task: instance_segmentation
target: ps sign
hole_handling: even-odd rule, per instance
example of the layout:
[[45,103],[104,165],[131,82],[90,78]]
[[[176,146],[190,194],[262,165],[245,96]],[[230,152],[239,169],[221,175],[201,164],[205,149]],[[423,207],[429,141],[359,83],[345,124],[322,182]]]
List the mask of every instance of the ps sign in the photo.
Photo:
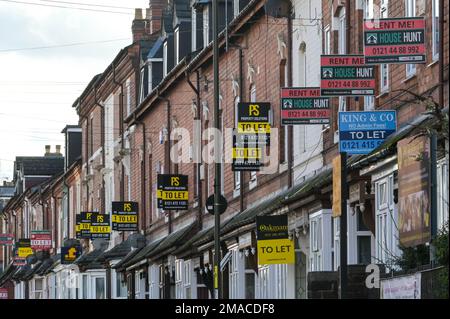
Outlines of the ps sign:
[[396,131],[396,111],[373,111],[369,112],[339,112],[339,146],[340,152],[345,152],[349,154],[368,154],[382,144],[386,139],[390,135]]

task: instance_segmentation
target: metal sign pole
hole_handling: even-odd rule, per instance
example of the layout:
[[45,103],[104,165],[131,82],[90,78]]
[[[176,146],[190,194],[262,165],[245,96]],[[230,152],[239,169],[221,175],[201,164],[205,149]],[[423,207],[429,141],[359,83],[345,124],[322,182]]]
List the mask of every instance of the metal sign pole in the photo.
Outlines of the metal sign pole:
[[[215,217],[214,240],[214,286],[217,290],[217,295],[218,299],[222,299],[222,291],[221,274],[219,268],[219,264],[221,259],[220,248],[220,221],[219,202],[219,198],[221,191],[221,162],[222,158],[218,153],[222,151],[220,147],[220,141],[215,139],[215,145],[214,149],[215,155],[215,172],[214,195],[214,213]],[[213,38],[213,61],[214,83],[214,127],[219,130],[221,130],[220,126],[219,93],[219,58],[218,35],[218,0],[213,0],[212,4]]]
[[341,160],[341,205],[340,228],[340,289],[340,299],[347,299],[347,201],[348,195],[347,172],[347,152],[340,152]]

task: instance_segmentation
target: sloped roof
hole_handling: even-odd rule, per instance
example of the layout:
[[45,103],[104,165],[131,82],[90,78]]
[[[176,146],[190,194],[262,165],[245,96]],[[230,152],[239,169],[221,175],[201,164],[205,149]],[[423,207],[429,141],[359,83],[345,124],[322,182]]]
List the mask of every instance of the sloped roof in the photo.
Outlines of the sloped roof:
[[64,168],[64,156],[42,156],[40,157],[16,157],[16,168],[23,170],[23,175],[34,176],[52,176],[63,172]]
[[12,197],[14,196],[14,192],[15,188],[13,186],[9,186],[5,187],[4,186],[0,186],[0,197]]

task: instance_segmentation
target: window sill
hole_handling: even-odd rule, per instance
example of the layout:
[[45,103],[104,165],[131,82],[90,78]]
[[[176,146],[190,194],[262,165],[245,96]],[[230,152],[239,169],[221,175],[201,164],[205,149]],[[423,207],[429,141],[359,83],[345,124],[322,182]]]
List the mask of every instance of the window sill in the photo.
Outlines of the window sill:
[[414,74],[407,76],[402,82],[402,83],[406,83],[412,80],[413,79],[414,79],[418,76],[415,74]]
[[288,165],[288,163],[286,162],[282,163],[279,166],[279,173],[283,173],[283,172],[287,171]]
[[237,188],[233,190],[233,198],[236,198],[240,196],[240,188]]
[[429,68],[433,66],[438,64],[439,63],[439,59],[438,56],[435,60],[434,58],[433,61],[427,65],[427,68]]
[[389,94],[389,90],[384,90],[386,91],[382,91],[379,95],[376,96],[377,99],[387,96]]

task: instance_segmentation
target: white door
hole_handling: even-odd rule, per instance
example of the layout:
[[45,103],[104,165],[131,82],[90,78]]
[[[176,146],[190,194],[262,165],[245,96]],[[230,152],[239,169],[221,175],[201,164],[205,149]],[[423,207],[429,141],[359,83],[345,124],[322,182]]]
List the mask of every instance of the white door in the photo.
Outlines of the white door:
[[91,288],[92,286],[90,299],[106,299],[106,281],[104,276],[92,276],[91,279]]
[[399,242],[398,223],[398,214],[396,205],[394,203],[394,175],[392,173],[375,181],[375,202],[376,206],[375,215],[376,219],[375,258],[375,263],[384,263],[387,267],[392,266],[394,257],[399,255],[399,250],[398,246]]

